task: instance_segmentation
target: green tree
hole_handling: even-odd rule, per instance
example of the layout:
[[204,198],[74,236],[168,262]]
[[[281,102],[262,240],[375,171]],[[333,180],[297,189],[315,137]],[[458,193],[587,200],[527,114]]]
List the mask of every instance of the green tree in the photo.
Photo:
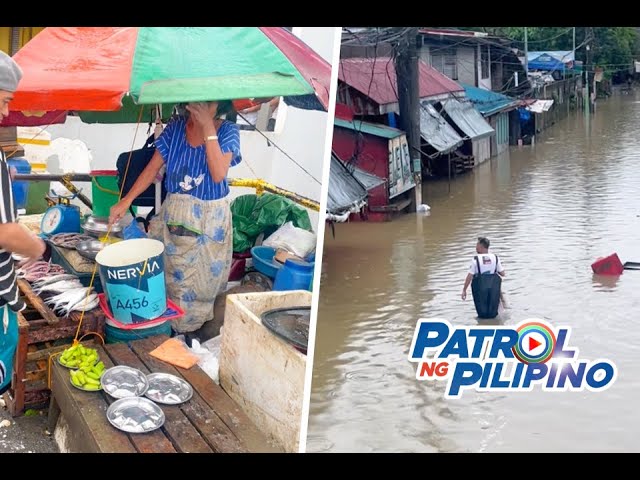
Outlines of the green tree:
[[[640,36],[637,27],[575,27],[576,35],[576,60],[586,62],[586,45],[590,45],[591,51],[590,63],[595,67],[602,67],[610,75],[618,71],[624,71],[631,67],[633,61],[640,56]],[[529,51],[560,50],[573,50],[573,27],[527,27],[528,43]],[[512,40],[514,46],[524,51],[524,27],[451,27],[465,30],[482,31],[492,35]]]

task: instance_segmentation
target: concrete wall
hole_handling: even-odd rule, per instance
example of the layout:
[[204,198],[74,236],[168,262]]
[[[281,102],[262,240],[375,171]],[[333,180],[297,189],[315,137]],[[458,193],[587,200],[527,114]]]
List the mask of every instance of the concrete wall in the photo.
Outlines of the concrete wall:
[[[244,162],[230,170],[229,178],[259,178],[320,202],[321,186],[309,174],[321,182],[325,155],[325,143],[328,113],[289,108],[281,102],[277,115],[275,131],[263,134],[272,142],[270,146],[264,136],[254,131],[241,131],[241,148]],[[91,125],[82,123],[79,119],[70,117],[64,125],[55,125],[48,128],[53,140],[60,137],[82,140],[90,150],[92,158],[91,169],[114,169],[118,155],[133,148],[139,148],[147,137],[147,125],[124,124],[110,125],[97,124]],[[333,27],[294,27],[293,32],[331,64],[333,58],[334,46],[340,30]],[[247,193],[253,193],[253,190],[233,187],[232,197]],[[309,211],[313,225],[317,226],[319,219],[318,212]],[[274,146],[276,144],[306,170],[308,174]],[[50,165],[49,172],[56,173],[55,159]],[[85,185],[85,191],[90,191],[90,185]],[[136,142],[132,143],[137,128]]]

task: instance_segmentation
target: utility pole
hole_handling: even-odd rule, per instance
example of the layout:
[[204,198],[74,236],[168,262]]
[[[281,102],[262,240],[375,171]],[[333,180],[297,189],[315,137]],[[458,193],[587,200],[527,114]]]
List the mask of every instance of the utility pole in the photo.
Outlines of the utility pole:
[[589,74],[590,64],[590,43],[589,32],[588,27],[585,27],[585,56],[584,73],[584,77],[585,97],[584,102],[585,114],[589,114],[591,105],[590,96]]
[[574,54],[574,61],[575,63],[575,59],[576,41],[576,29],[577,28],[573,27],[573,50],[572,50]]
[[528,31],[527,27],[524,27],[524,42],[525,56],[524,61],[525,73],[527,77],[526,79],[525,77],[525,81],[528,80]]
[[400,126],[406,132],[415,186],[415,194],[410,205],[413,212],[417,211],[418,205],[422,204],[422,193],[420,125],[419,80],[419,69],[418,56],[416,44],[418,33],[418,27],[410,27],[404,37],[398,42],[395,64],[400,115]]

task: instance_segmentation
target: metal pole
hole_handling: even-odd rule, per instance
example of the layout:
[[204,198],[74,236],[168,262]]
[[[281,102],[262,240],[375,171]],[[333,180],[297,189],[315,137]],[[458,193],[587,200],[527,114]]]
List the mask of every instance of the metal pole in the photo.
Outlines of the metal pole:
[[449,153],[448,156],[448,194],[452,193],[451,192],[451,153]]
[[585,113],[588,115],[590,111],[591,104],[590,97],[589,72],[590,66],[590,46],[588,42],[589,36],[588,27],[585,27],[585,44],[586,52],[585,56],[584,73],[584,82],[586,91],[585,94],[585,102],[584,100]]
[[50,181],[63,182],[63,180],[73,181],[78,182],[92,182],[92,176],[88,174],[46,174],[35,173],[31,174],[15,174],[15,181]]
[[525,72],[527,76],[526,80],[528,80],[528,30],[527,27],[524,27],[524,31],[525,57],[524,68],[525,66]]

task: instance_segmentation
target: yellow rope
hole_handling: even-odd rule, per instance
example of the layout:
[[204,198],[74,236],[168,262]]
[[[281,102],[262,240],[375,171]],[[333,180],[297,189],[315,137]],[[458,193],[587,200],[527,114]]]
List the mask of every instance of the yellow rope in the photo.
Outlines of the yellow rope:
[[[118,200],[122,199],[122,195],[132,156],[139,127],[143,112],[143,107],[141,107],[139,116],[130,151],[129,156],[122,181],[122,186],[119,193],[114,191],[113,193],[118,195]],[[98,332],[88,332],[79,339],[78,340],[84,318],[85,310],[82,310],[78,322],[78,326],[72,343],[72,347],[78,344],[88,335],[97,335],[102,340],[103,346],[105,342],[103,337]],[[98,266],[95,262],[87,291],[87,295],[85,298],[85,302],[87,302],[93,288],[94,283]],[[49,359],[48,378],[48,386],[51,390],[51,371],[53,358],[61,354],[63,352],[58,352],[58,353],[50,355]],[[110,225],[104,238],[108,242],[112,227]]]

